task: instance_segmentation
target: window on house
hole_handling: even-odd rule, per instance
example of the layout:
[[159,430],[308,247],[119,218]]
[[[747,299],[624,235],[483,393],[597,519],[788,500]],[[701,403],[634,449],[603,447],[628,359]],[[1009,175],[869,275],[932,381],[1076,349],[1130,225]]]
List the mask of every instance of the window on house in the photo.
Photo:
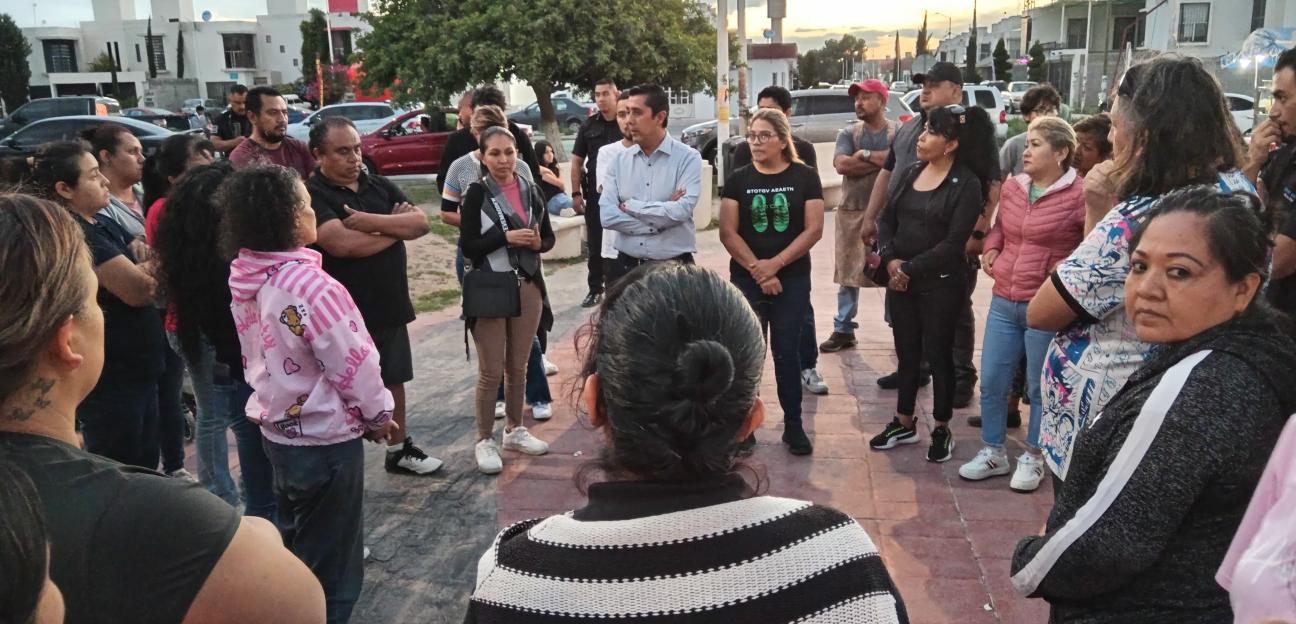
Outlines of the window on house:
[[669,104],[674,105],[692,104],[693,100],[692,93],[685,90],[668,89],[667,91]]
[[143,63],[142,56],[141,47],[139,44],[135,44],[134,48],[135,50],[136,63]]
[[1252,17],[1250,31],[1254,31],[1264,27],[1267,4],[1267,0],[1253,0]]
[[1180,17],[1178,33],[1178,43],[1205,43],[1208,39],[1210,11],[1211,7],[1210,2],[1188,2],[1180,5]]
[[989,56],[991,52],[991,48],[989,43],[980,43],[980,49],[979,56],[983,58]]
[[279,48],[281,54],[284,53],[286,53],[285,47],[284,45],[280,45]]
[[1111,36],[1110,47],[1111,50],[1117,50],[1122,49],[1122,44],[1127,41],[1135,47],[1140,45],[1137,26],[1131,27],[1137,20],[1137,16],[1117,16],[1112,19],[1113,28]]
[[1087,35],[1087,19],[1083,18],[1069,18],[1067,21],[1067,42],[1066,47],[1069,49],[1081,49],[1085,48]]
[[272,36],[268,34],[266,35],[265,36],[265,42],[268,44],[272,42],[271,37]]
[[46,69],[47,73],[70,72],[77,72],[75,49],[75,42],[71,40],[43,40],[43,44]]
[[291,60],[294,67],[299,67],[299,59],[295,58]]
[[256,62],[254,48],[254,35],[248,34],[222,34],[225,68],[256,68]]
[[166,71],[166,50],[163,36],[153,36],[151,40],[150,53],[153,58],[155,68],[159,71]]

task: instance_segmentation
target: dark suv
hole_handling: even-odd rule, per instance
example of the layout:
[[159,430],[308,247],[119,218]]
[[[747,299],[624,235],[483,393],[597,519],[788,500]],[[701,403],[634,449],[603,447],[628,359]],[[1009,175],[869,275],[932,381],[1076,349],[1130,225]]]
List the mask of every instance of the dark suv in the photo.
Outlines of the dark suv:
[[97,96],[62,96],[64,97],[43,98],[30,101],[13,110],[8,117],[0,119],[0,138],[6,137],[27,124],[47,118],[80,115],[93,115],[97,116],[118,115],[121,111],[118,101],[112,98]]

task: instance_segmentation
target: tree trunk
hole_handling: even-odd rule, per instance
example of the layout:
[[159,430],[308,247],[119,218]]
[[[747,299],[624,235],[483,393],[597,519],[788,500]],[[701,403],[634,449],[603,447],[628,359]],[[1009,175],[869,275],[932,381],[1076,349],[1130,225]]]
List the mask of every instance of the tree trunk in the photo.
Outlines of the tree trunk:
[[563,134],[556,117],[556,111],[551,99],[553,87],[547,83],[539,83],[532,86],[536,96],[541,116],[540,130],[553,147],[556,161],[561,162],[567,158],[563,143]]

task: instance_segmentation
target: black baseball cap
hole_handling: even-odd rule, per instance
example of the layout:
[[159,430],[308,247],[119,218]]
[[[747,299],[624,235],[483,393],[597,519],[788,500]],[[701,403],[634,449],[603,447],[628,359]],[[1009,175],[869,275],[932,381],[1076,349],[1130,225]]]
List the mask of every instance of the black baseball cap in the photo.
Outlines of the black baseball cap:
[[934,64],[927,72],[916,74],[912,76],[912,83],[921,85],[928,80],[937,81],[945,81],[952,82],[959,85],[963,85],[963,79],[961,71],[953,64],[949,62],[942,61]]

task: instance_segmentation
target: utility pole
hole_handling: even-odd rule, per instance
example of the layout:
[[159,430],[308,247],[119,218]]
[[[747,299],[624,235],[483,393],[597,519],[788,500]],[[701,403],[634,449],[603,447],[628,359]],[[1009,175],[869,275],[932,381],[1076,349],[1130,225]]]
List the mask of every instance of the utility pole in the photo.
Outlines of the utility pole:
[[717,126],[715,167],[717,172],[717,179],[723,183],[725,168],[724,161],[725,145],[729,137],[728,77],[729,60],[728,55],[727,0],[716,0],[717,61],[716,66],[716,86],[715,95]]
[[1082,61],[1080,77],[1080,94],[1079,105],[1081,108],[1085,107],[1087,94],[1089,69],[1088,64],[1088,58],[1091,48],[1093,0],[1088,0],[1087,7],[1086,26],[1085,49],[1082,57]]
[[750,114],[748,103],[750,86],[747,62],[749,56],[748,49],[748,41],[746,35],[746,0],[737,0],[737,27],[740,46],[740,57],[737,64],[738,68],[739,96],[739,133],[745,135],[747,130]]

